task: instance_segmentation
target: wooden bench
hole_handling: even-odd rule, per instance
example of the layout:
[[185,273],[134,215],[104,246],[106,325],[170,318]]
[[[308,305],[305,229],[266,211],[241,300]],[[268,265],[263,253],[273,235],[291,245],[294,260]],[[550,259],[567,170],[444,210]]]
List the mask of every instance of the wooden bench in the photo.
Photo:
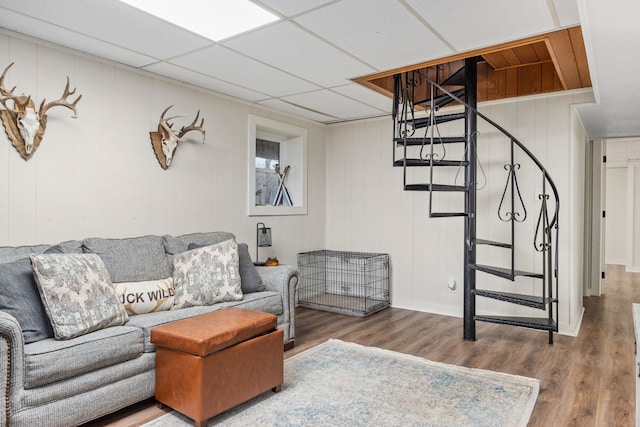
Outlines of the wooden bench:
[[156,345],[156,398],[160,405],[166,405],[193,419],[196,427],[206,426],[208,419],[256,396],[270,389],[276,392],[280,391],[283,380],[283,331],[276,329],[276,315],[235,308],[227,308],[156,327],[151,330],[151,342]]

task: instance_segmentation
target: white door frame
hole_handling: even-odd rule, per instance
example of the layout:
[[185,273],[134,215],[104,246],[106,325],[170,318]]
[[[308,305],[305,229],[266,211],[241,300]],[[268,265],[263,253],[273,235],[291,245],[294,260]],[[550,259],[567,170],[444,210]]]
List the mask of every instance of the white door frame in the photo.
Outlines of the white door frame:
[[584,296],[598,296],[604,293],[604,281],[601,276],[604,271],[605,261],[605,220],[602,215],[605,211],[606,189],[606,172],[603,160],[606,145],[605,141],[589,141],[587,145],[586,156],[587,167],[585,169],[587,173],[585,179],[585,246],[584,255],[585,265],[584,276],[585,280],[584,291]]

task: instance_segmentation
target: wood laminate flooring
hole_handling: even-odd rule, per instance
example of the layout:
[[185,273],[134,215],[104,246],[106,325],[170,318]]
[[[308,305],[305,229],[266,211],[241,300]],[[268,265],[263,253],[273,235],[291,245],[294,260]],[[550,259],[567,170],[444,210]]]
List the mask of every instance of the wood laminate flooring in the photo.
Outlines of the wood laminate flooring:
[[[296,347],[284,354],[289,357],[331,338],[408,353],[438,362],[491,370],[536,378],[541,381],[541,389],[529,426],[635,426],[635,377],[634,356],[635,342],[631,304],[640,301],[640,273],[625,273],[624,267],[609,265],[606,271],[605,296],[584,298],[584,316],[578,337],[555,335],[553,345],[547,345],[548,333],[507,326],[477,323],[477,341],[471,342],[462,340],[462,319],[394,308],[386,309],[367,318],[359,318],[332,313],[299,308],[296,313]],[[91,423],[92,426],[135,427],[167,412],[157,408],[153,400],[148,400]]]

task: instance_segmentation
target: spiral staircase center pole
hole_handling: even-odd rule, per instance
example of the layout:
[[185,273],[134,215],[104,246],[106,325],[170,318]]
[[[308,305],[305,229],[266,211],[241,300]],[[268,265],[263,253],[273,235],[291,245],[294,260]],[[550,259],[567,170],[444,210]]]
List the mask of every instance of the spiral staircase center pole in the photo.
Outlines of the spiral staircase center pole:
[[465,59],[465,98],[467,103],[473,110],[465,105],[465,129],[468,166],[466,167],[465,180],[465,186],[467,190],[465,194],[465,210],[468,214],[465,223],[464,281],[464,340],[475,341],[476,337],[475,318],[475,298],[474,291],[476,287],[476,272],[470,266],[476,263],[476,180],[477,176],[476,165],[476,146],[475,142],[477,127],[477,118],[475,112],[477,108],[477,57]]

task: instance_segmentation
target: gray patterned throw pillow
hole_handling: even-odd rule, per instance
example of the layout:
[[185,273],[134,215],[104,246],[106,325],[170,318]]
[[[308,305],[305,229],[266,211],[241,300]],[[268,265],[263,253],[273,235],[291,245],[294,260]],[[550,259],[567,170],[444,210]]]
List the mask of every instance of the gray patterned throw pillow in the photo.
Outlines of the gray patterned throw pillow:
[[236,240],[232,239],[212,245],[183,252],[174,256],[174,272],[173,276],[175,292],[173,309],[195,306],[211,305],[220,302],[241,300],[243,296],[239,271],[239,260]]
[[44,306],[52,326],[55,338],[61,340],[73,338],[100,329],[124,324],[128,319],[124,306],[119,301],[107,270],[99,256],[95,254],[44,254],[30,256],[35,279]]

